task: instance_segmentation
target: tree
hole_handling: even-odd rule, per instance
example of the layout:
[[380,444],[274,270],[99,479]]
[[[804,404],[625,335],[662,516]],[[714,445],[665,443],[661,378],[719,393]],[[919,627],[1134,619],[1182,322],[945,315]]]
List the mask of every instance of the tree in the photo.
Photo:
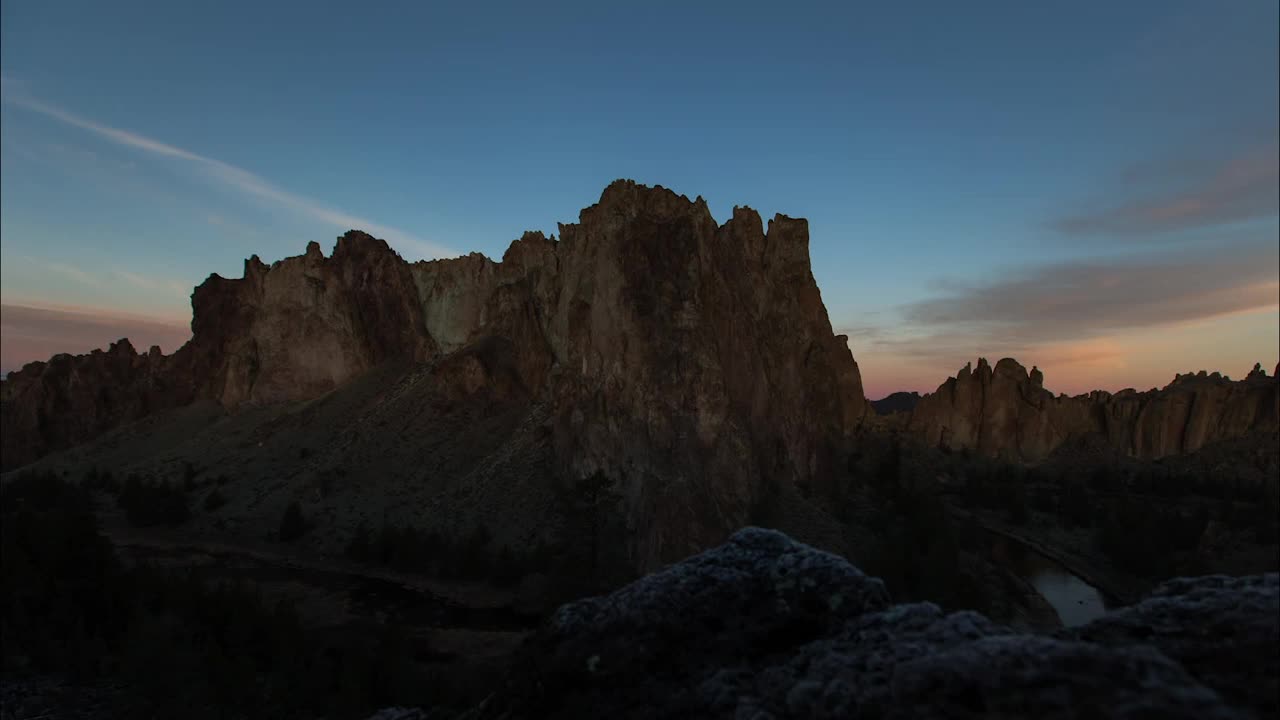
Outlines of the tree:
[[346,554],[348,558],[359,562],[365,562],[371,559],[371,534],[367,523],[362,520],[346,549]]
[[1027,524],[1030,518],[1026,495],[1026,488],[1018,482],[1008,490],[1006,511],[1008,522],[1019,526]]
[[600,470],[578,480],[561,495],[560,506],[562,517],[561,558],[563,575],[571,594],[584,594],[601,590],[619,576],[626,564],[621,552],[623,545],[620,511],[621,496],[614,488],[611,480]]
[[287,507],[282,517],[278,535],[280,540],[284,542],[289,542],[296,539],[304,534],[310,529],[297,501],[293,501]]
[[883,494],[894,494],[900,485],[902,470],[902,453],[901,442],[896,435],[891,440],[885,454],[881,456],[874,478],[875,488]]
[[215,487],[205,498],[203,504],[205,510],[209,512],[215,511],[225,505],[227,501],[224,495]]

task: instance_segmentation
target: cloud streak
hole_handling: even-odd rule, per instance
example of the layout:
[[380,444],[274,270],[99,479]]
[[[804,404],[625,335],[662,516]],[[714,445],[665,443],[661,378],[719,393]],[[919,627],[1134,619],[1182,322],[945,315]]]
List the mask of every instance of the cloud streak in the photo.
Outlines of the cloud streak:
[[184,298],[190,295],[193,284],[176,279],[142,274],[117,268],[100,268],[92,271],[66,263],[19,255],[10,259],[87,287],[106,289],[121,284],[127,285],[136,289],[176,298]]
[[[386,240],[394,246],[408,250],[427,258],[447,257],[457,255],[453,249],[415,237],[410,233],[332,208],[314,200],[285,190],[246,170],[139,134],[101,124],[26,95],[18,95],[6,92],[3,100],[17,106],[91,133],[111,142],[159,156],[183,161],[196,169],[201,175],[258,199],[342,230],[361,229]],[[5,90],[11,85],[6,79]]]
[[894,316],[837,330],[850,336],[850,347],[863,369],[864,382],[872,395],[904,389],[931,391],[942,377],[976,357],[1012,357],[1055,370],[1056,381],[1079,393],[1127,376],[1126,384],[1141,383],[1160,353],[1147,345],[1161,337],[1179,338],[1178,342],[1193,342],[1187,335],[1169,329],[1258,311],[1280,312],[1280,251],[1271,240],[1222,246],[1214,252],[1188,250],[1147,254],[1122,261],[1093,260],[1054,262],[1006,272],[996,280],[978,283],[942,282],[933,297],[898,307]]
[[1220,249],[1217,253],[1187,253],[1165,259],[1147,258],[1127,261],[1054,263],[1033,268],[992,283],[958,287],[941,296],[910,304],[904,308],[904,317],[910,325],[927,328],[969,328],[990,339],[1015,338],[1023,342],[1087,338],[1122,330],[1188,322],[1280,305],[1280,254],[1273,243]]
[[[1055,223],[1056,229],[1071,235],[1145,235],[1280,215],[1280,143],[1273,139],[1213,164],[1184,159],[1172,163],[1182,174],[1190,176],[1176,189],[1157,192],[1100,210],[1073,215]],[[1130,191],[1135,183],[1151,183],[1158,180],[1149,170],[1136,169],[1126,173]]]

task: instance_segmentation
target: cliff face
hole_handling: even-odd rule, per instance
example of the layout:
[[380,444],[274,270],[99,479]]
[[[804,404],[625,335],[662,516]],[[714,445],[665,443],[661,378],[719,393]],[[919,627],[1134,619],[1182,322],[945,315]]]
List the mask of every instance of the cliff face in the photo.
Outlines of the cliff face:
[[25,464],[53,449],[64,447],[79,439],[87,439],[160,410],[191,402],[193,398],[190,386],[171,372],[172,358],[161,355],[159,348],[154,346],[146,355],[139,355],[127,339],[121,339],[108,349],[77,356],[60,354],[45,362],[31,363],[0,383],[1,430],[3,434],[2,460],[5,469]]
[[1280,415],[1280,384],[1257,366],[1243,381],[1233,382],[1214,372],[1181,375],[1163,389],[1144,392],[1128,390],[1113,394],[1099,391],[1075,397],[1054,396],[1043,388],[1043,374],[1035,367],[1029,372],[1014,360],[1005,357],[993,369],[981,358],[975,370],[968,365],[917,404],[907,423],[908,430],[928,443],[955,450],[969,448],[987,455],[1029,460],[1041,460],[1070,437],[1093,434],[1106,438],[1108,444],[1132,456],[1149,459],[1198,450],[1209,443],[1239,436],[1254,430],[1276,429]]
[[640,565],[680,557],[722,539],[743,521],[758,490],[770,480],[818,488],[831,481],[839,447],[870,411],[845,337],[834,335],[810,270],[807,222],[778,215],[765,228],[756,212],[738,207],[729,221],[718,227],[701,198],[693,201],[668,191],[619,180],[553,240],[531,232],[512,244],[499,263],[479,255],[407,264],[382,241],[353,230],[342,237],[328,259],[313,242],[305,254],[268,265],[250,257],[241,280],[211,276],[193,292],[193,339],[172,356],[127,357],[108,363],[116,351],[29,365],[4,383],[4,465],[8,469],[158,410],[207,398],[228,408],[315,398],[392,359],[430,364],[440,381],[468,384],[468,394],[497,377],[474,362],[501,349],[503,393],[516,392],[541,409],[559,476],[574,477],[599,469],[620,481]]

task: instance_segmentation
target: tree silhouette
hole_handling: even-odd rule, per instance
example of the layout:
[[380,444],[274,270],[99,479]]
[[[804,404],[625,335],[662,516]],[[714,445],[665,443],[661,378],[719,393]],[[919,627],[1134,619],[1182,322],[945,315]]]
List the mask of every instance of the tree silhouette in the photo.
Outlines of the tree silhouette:
[[577,594],[599,591],[625,570],[620,512],[621,495],[614,489],[613,483],[603,472],[598,470],[575,482],[561,494],[560,503],[563,522],[561,544],[562,575]]

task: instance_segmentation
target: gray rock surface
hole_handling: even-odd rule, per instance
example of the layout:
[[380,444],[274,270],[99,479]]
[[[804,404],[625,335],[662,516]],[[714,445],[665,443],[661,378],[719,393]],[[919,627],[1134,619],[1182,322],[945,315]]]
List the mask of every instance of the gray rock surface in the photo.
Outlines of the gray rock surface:
[[892,606],[881,580],[867,577],[842,559],[798,543],[777,532],[748,527],[723,544],[610,594],[563,606],[525,646],[505,686],[470,716],[484,718],[566,717],[859,718],[1027,717],[1032,718],[1244,718],[1264,715],[1274,697],[1276,666],[1276,620],[1280,599],[1275,577],[1184,579],[1167,584],[1148,600],[1087,626],[1052,637],[1020,634],[971,612],[945,613],[930,603]]
[[1252,708],[1261,717],[1276,717],[1280,712],[1280,608],[1276,599],[1280,593],[1280,573],[1244,577],[1214,576],[1172,579],[1158,587],[1144,602],[1115,611],[1085,626],[1064,630],[1060,635],[1109,647],[1150,645],[1177,662],[1229,702]]

